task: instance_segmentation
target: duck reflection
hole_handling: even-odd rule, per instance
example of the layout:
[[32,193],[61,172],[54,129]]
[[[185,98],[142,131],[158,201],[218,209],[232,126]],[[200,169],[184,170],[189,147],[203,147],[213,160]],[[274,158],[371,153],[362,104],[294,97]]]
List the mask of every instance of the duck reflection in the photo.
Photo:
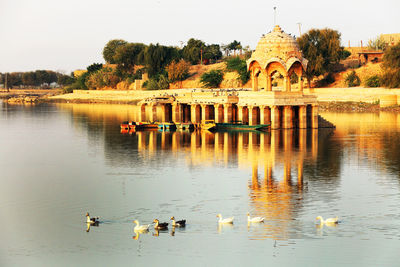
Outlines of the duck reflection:
[[145,234],[146,234],[150,231],[146,230],[138,231],[137,230],[133,232],[136,234],[132,237],[134,240],[139,240],[140,235]]

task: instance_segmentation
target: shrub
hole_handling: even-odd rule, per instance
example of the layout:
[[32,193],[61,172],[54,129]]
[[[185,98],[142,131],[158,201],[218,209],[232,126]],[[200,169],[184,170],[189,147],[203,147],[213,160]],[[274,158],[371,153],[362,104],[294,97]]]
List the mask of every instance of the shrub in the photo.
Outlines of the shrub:
[[111,68],[104,68],[90,74],[85,84],[89,89],[96,89],[108,86],[109,87],[115,87],[121,80],[115,73]]
[[236,71],[239,75],[239,80],[241,81],[242,85],[247,83],[250,77],[250,73],[247,70],[247,65],[245,60],[241,59],[239,58],[241,57],[231,57],[226,60],[227,68],[228,71]]
[[156,90],[167,89],[169,88],[169,84],[168,79],[165,75],[162,74],[154,76],[143,84],[143,88],[144,87],[149,90]]
[[346,76],[345,81],[348,87],[352,87],[359,86],[361,82],[359,77],[357,75],[355,71],[354,70]]
[[334,75],[332,73],[328,73],[325,77],[317,82],[317,86],[319,87],[323,87],[328,85],[334,83],[335,81]]
[[204,87],[209,88],[218,88],[221,83],[223,79],[223,75],[224,75],[223,71],[219,69],[220,70],[212,70],[203,74],[201,77],[200,82],[203,83]]
[[400,88],[400,42],[396,45],[392,46],[388,49],[385,52],[383,60],[383,64],[382,64],[384,72],[381,82],[383,86],[390,88]]
[[369,77],[368,77],[366,81],[366,86],[371,87],[380,87],[381,83],[381,79],[378,75],[374,75]]
[[171,82],[175,82],[179,81],[181,86],[182,86],[182,81],[186,79],[189,75],[190,63],[186,62],[186,61],[182,59],[178,62],[174,61],[167,65],[166,70],[168,73],[168,77]]

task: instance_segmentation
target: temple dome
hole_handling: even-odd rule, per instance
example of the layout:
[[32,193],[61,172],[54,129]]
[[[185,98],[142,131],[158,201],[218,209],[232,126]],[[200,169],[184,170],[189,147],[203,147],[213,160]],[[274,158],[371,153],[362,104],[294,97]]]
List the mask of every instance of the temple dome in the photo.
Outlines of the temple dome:
[[266,68],[269,63],[274,62],[280,62],[285,68],[287,71],[293,63],[297,61],[301,63],[304,69],[306,69],[308,60],[304,59],[295,38],[288,34],[283,31],[280,26],[276,25],[273,30],[273,31],[267,34],[263,35],[259,41],[255,50],[252,54],[251,58],[247,62],[249,66],[252,62],[257,61],[261,68]]

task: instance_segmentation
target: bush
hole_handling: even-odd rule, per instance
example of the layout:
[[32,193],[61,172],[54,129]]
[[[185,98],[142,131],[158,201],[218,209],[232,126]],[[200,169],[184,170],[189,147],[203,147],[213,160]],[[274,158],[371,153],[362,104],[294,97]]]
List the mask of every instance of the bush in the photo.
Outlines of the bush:
[[383,86],[390,88],[400,88],[400,42],[396,45],[392,46],[386,50],[384,55],[383,62],[382,66],[383,66],[384,73],[382,76],[381,82]]
[[381,79],[378,75],[374,75],[369,77],[368,77],[366,81],[366,86],[371,87],[380,87],[381,85]]
[[323,87],[328,85],[334,83],[335,81],[334,75],[332,73],[328,73],[325,77],[317,82],[317,86],[319,87]]
[[168,79],[166,76],[161,74],[162,75],[158,75],[154,76],[150,79],[144,83],[143,82],[143,87],[144,87],[149,90],[156,90],[167,89],[169,88],[169,84]]
[[219,69],[220,70],[212,70],[203,74],[201,77],[200,82],[203,83],[204,87],[209,88],[218,88],[221,83],[223,79],[223,75],[224,75],[223,71]]
[[352,87],[359,86],[361,82],[359,77],[357,75],[355,71],[354,70],[346,76],[345,80],[348,87]]
[[226,60],[227,68],[228,71],[236,71],[239,75],[239,80],[241,81],[242,85],[247,83],[250,77],[250,72],[247,71],[247,65],[245,60],[241,59],[238,57],[231,57]]
[[103,68],[101,69],[91,73],[87,80],[85,84],[87,88],[92,89],[96,89],[104,87],[116,87],[116,86],[121,80],[115,73],[112,68]]

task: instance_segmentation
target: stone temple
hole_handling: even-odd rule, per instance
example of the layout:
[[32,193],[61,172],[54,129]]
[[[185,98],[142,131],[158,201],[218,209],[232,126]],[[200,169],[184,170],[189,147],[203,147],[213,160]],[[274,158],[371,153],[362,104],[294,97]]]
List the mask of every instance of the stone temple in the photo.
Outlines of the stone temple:
[[[263,35],[251,57],[246,63],[251,74],[252,84],[252,90],[244,89],[210,89],[166,90],[157,92],[153,91],[142,91],[144,100],[140,102],[139,120],[144,121],[148,120],[155,121],[191,122],[198,125],[203,120],[214,120],[218,123],[240,121],[249,125],[270,124],[272,129],[313,128],[319,128],[318,117],[318,104],[315,96],[303,93],[303,74],[307,67],[308,62],[303,56],[294,37],[282,31],[279,26],[275,26],[272,32]],[[282,86],[276,86],[278,79]]]

